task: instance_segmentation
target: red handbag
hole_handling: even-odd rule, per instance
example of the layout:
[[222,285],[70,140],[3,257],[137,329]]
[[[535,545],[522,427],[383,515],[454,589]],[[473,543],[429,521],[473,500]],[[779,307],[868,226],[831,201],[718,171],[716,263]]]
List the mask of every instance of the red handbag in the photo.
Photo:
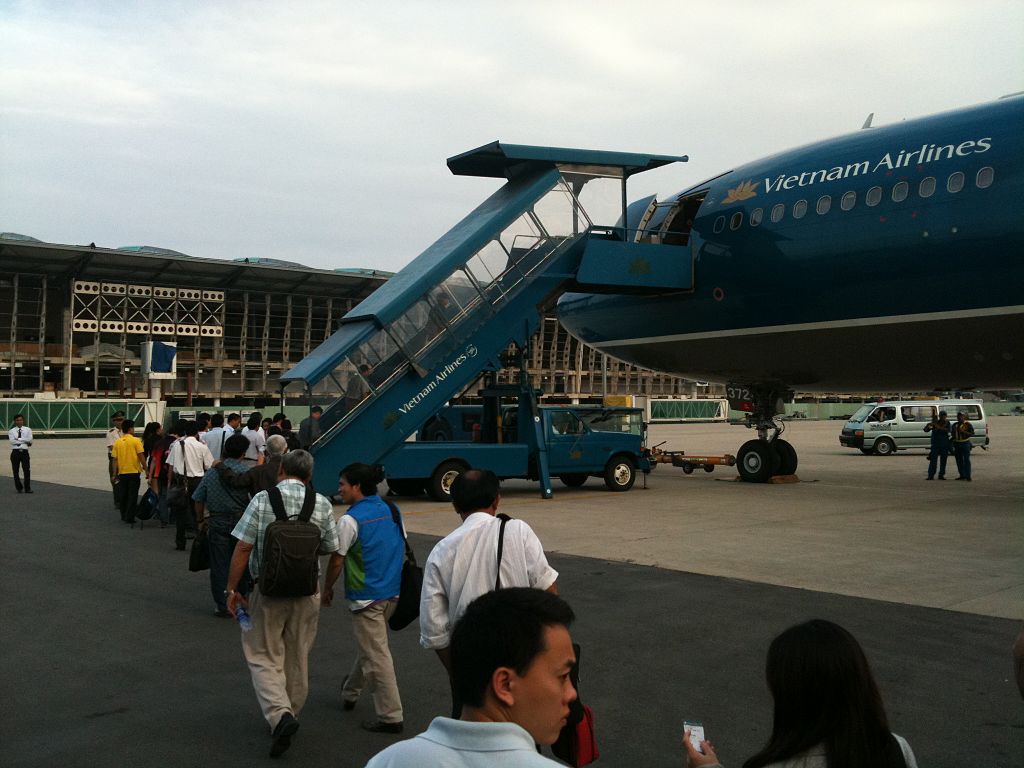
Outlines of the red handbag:
[[577,698],[570,705],[570,712],[565,725],[551,748],[554,755],[574,768],[579,768],[590,764],[598,760],[599,754],[594,727],[594,718],[592,709],[581,702],[578,693],[578,672],[580,653],[580,646],[573,644],[577,661],[570,673],[570,679],[577,691]]

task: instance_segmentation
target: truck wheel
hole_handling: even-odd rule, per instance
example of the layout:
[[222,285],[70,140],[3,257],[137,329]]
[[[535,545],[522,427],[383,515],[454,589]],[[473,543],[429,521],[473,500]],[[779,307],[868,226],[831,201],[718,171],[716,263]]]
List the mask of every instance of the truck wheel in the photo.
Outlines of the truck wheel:
[[582,487],[586,482],[589,476],[583,473],[560,474],[559,477],[560,481],[566,486],[572,488]]
[[703,467],[705,472],[710,473],[714,471],[714,465],[708,464],[707,464]]
[[746,482],[764,483],[774,474],[778,463],[778,456],[772,447],[767,441],[757,439],[748,441],[742,445],[737,454],[737,465],[740,476]]
[[797,453],[791,444],[784,440],[776,439],[772,444],[779,459],[777,474],[782,475],[793,475],[796,471],[798,464],[798,458]]
[[881,437],[875,444],[874,450],[877,455],[886,456],[893,455],[896,451],[896,447],[894,441],[888,437]]
[[635,461],[628,456],[621,455],[612,458],[605,467],[604,477],[606,486],[610,491],[621,492],[629,490],[634,484],[636,476],[636,468]]
[[424,481],[421,479],[387,479],[388,488],[397,496],[417,497],[422,495],[424,490]]
[[457,461],[447,461],[440,464],[426,483],[427,494],[432,500],[440,502],[451,502],[451,485],[455,478],[466,470],[465,465]]
[[681,468],[684,474],[689,475],[693,473],[694,469],[693,465],[687,462],[682,464]]

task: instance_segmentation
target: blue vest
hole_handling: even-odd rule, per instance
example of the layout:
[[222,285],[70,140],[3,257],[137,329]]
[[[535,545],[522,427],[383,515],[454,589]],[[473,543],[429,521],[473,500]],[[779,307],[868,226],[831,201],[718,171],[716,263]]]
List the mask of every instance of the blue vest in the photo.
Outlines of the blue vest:
[[358,526],[358,538],[346,554],[345,565],[345,597],[350,600],[382,600],[398,596],[400,589],[402,564],[404,559],[404,541],[401,530],[394,522],[389,507],[377,494],[360,500],[349,509],[348,514],[354,518]]

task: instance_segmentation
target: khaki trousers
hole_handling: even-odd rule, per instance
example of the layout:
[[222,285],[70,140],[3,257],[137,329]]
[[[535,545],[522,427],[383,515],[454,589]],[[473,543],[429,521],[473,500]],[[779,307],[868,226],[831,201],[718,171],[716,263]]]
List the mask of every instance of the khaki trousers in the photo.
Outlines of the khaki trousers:
[[308,696],[308,657],[316,638],[320,607],[320,595],[290,598],[263,596],[256,587],[250,594],[248,608],[254,626],[250,632],[241,632],[243,652],[249,667],[255,692],[264,717],[272,730],[285,713],[299,714]]
[[371,691],[376,714],[379,721],[391,723],[403,721],[403,714],[392,657],[389,649],[387,620],[393,613],[397,605],[397,599],[379,603],[361,611],[352,613],[353,630],[358,649],[356,658],[342,690],[342,698],[347,701],[357,701],[364,687]]

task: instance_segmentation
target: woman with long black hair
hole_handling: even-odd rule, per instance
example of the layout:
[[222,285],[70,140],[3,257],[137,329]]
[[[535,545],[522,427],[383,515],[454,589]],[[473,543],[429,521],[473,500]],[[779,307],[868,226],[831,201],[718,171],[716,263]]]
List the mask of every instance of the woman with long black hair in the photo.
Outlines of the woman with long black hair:
[[[767,745],[743,763],[743,768],[917,768],[916,760],[907,742],[891,732],[878,688],[860,644],[848,631],[831,622],[817,619],[789,628],[772,641],[767,656],[766,677],[774,702],[773,729]],[[689,766],[720,766],[710,742],[702,742],[703,754],[694,748],[687,733],[684,739]]]

